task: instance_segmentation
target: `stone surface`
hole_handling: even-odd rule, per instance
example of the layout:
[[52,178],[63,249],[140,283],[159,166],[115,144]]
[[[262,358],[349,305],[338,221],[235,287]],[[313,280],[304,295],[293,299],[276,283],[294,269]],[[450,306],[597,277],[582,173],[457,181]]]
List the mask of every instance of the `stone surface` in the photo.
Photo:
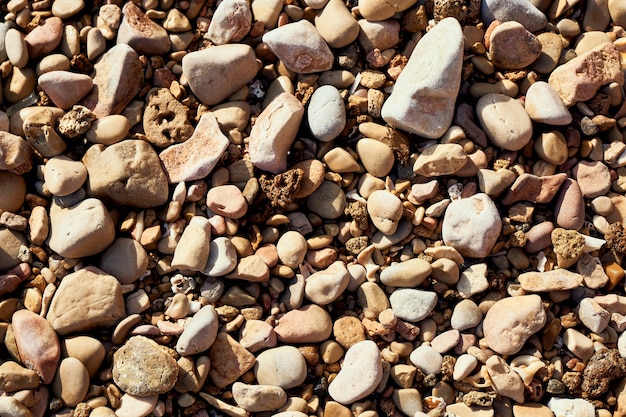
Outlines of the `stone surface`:
[[58,364],[60,359],[60,346],[58,337],[55,331],[48,321],[42,317],[26,309],[22,309],[14,313],[11,320],[15,342],[17,348],[22,362],[26,367],[35,371],[39,376],[44,384],[48,384],[52,382]]
[[421,345],[411,352],[410,361],[419,369],[426,374],[437,374],[441,373],[442,355],[430,346],[425,345]]
[[506,298],[498,301],[486,312],[483,325],[486,341],[491,349],[503,355],[508,355],[516,353],[521,349],[528,338],[543,327],[547,319],[541,299],[537,294]]
[[412,170],[417,174],[429,177],[433,177],[453,174],[465,166],[468,160],[467,154],[461,145],[452,143],[434,144],[427,147],[416,159]]
[[241,0],[228,0],[219,3],[213,15],[207,32],[205,36],[218,46],[232,42],[238,42],[250,31],[252,23],[252,14],[248,2]]
[[233,383],[233,397],[238,406],[249,412],[259,412],[276,410],[283,406],[287,401],[287,394],[282,388],[269,385],[247,385],[239,382]]
[[159,148],[167,147],[170,145],[183,142],[190,138],[194,132],[193,127],[188,120],[188,111],[187,107],[178,102],[169,89],[163,88],[152,88],[146,96],[146,103],[143,115],[143,127],[148,141]]
[[143,336],[133,336],[113,354],[113,366],[112,371],[113,379],[119,388],[129,395],[148,396],[164,393],[173,388],[178,374],[178,366],[175,359],[155,342]]
[[499,235],[502,226],[500,217],[492,200],[486,194],[480,193],[470,197],[453,201],[446,210],[443,222],[442,234],[445,244],[454,247],[461,255],[469,257],[482,258],[489,254]]
[[373,392],[380,382],[383,376],[382,360],[377,345],[372,341],[366,340],[353,345],[345,354],[342,367],[338,374],[328,387],[328,393],[334,400],[342,404],[349,404],[365,397]]
[[128,139],[107,147],[100,144],[91,146],[82,159],[89,173],[88,183],[88,194],[108,199],[118,204],[123,204],[141,208],[154,207],[164,204],[168,197],[168,183],[167,178],[161,166],[159,158],[153,148],[145,141]]
[[523,25],[514,21],[508,21],[496,26],[491,33],[489,39],[489,52],[491,60],[495,66],[505,69],[517,69],[526,67],[532,64],[541,54],[542,46],[541,42],[531,33],[525,29]]
[[57,106],[63,109],[68,109],[77,103],[90,92],[93,87],[93,82],[92,78],[84,74],[78,74],[67,71],[51,71],[43,74],[38,78],[38,84],[46,93]]
[[533,133],[532,121],[526,112],[521,102],[505,95],[497,93],[491,93],[485,95],[478,100],[476,107],[476,112],[481,125],[490,140],[496,145],[504,149],[513,151],[521,149],[530,141]]
[[402,288],[394,291],[388,299],[394,314],[399,318],[411,322],[418,322],[425,318],[432,312],[436,305],[437,301],[437,296],[434,292],[408,288]]
[[315,17],[315,26],[320,34],[331,48],[341,48],[346,46],[356,40],[359,35],[359,26],[357,21],[343,2],[339,0],[328,0],[326,4]]
[[17,257],[20,253],[21,247],[27,244],[25,237],[21,233],[5,228],[0,228],[0,270],[5,271],[19,264],[21,260]]
[[75,161],[65,156],[61,155],[49,159],[44,168],[44,180],[50,192],[55,195],[60,196],[66,196],[75,192],[83,185],[87,177],[87,171],[84,165],[79,161]]
[[380,279],[383,284],[394,287],[417,287],[429,276],[432,271],[431,265],[423,259],[416,258],[393,264],[383,270],[380,275]]
[[77,359],[69,357],[63,359],[60,363],[52,385],[52,391],[54,395],[60,398],[67,407],[74,407],[79,403],[84,400],[89,388],[89,374],[86,367]]
[[441,21],[421,39],[395,84],[393,92],[383,105],[381,115],[386,122],[400,129],[432,139],[441,137],[450,126],[454,115],[454,105],[459,91],[463,52],[463,40],[461,28],[457,20],[450,18]]
[[543,81],[537,81],[528,88],[524,105],[526,111],[532,120],[538,122],[553,125],[566,125],[572,122],[572,116],[563,102],[555,89],[547,83]]
[[12,172],[18,175],[24,174],[32,169],[33,163],[33,153],[27,142],[20,137],[11,133],[4,131],[0,131],[0,170],[4,170]]
[[327,142],[335,139],[344,130],[346,123],[346,112],[344,103],[337,88],[330,85],[326,85],[317,88],[311,97],[307,111],[307,121],[312,134],[317,139],[323,142]]
[[133,48],[139,54],[160,55],[168,52],[171,45],[167,31],[161,26],[149,18],[138,6],[132,3],[126,3],[122,9],[123,17],[117,33],[116,44],[126,44]]
[[529,31],[534,32],[544,28],[547,22],[547,18],[540,10],[536,8],[530,0],[484,0],[481,5],[481,15],[483,20],[488,24],[495,19],[503,22],[512,21],[516,21],[520,23]]
[[314,273],[306,278],[304,292],[307,299],[321,306],[329,304],[341,296],[347,288],[349,281],[349,274],[343,261],[334,261],[328,268]]
[[300,386],[306,378],[307,372],[305,359],[296,347],[286,345],[268,349],[257,355],[254,371],[255,376],[259,384],[276,386],[286,390],[292,388]]
[[28,47],[29,57],[32,59],[38,58],[51,52],[59,45],[62,39],[63,31],[63,22],[59,17],[53,16],[44,20],[26,35],[25,40]]
[[217,336],[218,326],[219,326],[217,313],[212,305],[206,305],[197,312],[186,325],[176,344],[176,351],[183,356],[188,356],[207,351],[213,344]]
[[100,259],[99,268],[105,272],[113,276],[119,280],[121,284],[129,284],[134,282],[146,273],[148,267],[149,259],[147,253],[140,243],[133,239],[127,238],[117,238],[102,254]]
[[370,195],[367,201],[367,212],[374,226],[384,234],[391,235],[396,232],[400,220],[404,212],[401,200],[396,196],[390,192],[385,190],[377,190]]
[[223,332],[219,332],[214,342],[209,351],[209,357],[211,364],[209,375],[216,387],[222,388],[236,381],[242,375],[254,367],[255,361],[255,357],[229,335]]
[[104,327],[110,327],[118,323],[125,315],[125,308],[121,285],[118,280],[94,267],[90,266],[72,273],[64,277],[53,298],[46,318],[59,335],[65,335]]
[[332,331],[332,321],[330,315],[323,308],[314,304],[310,304],[290,311],[281,317],[274,329],[280,342],[287,343],[318,343],[327,339],[330,335]]
[[0,189],[2,189],[5,197],[0,200],[0,211],[16,212],[21,208],[25,200],[26,192],[26,182],[21,176],[9,171],[0,171]]

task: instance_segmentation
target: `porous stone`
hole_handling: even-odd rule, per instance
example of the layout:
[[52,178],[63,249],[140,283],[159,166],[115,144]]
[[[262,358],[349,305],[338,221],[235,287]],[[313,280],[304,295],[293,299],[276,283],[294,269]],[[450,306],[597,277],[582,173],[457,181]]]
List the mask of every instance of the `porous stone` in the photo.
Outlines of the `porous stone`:
[[388,123],[400,129],[432,139],[441,137],[450,126],[454,115],[454,106],[459,91],[463,56],[463,37],[460,25],[455,18],[446,18],[440,22],[422,38],[411,55],[409,61],[398,78],[391,95],[384,103],[381,113],[383,119]]
[[169,89],[165,88],[152,88],[146,96],[146,103],[143,115],[143,126],[146,137],[148,141],[158,147],[162,148],[177,143],[183,142],[190,138],[194,132],[193,126],[189,122],[187,117],[188,113],[187,107],[181,104],[171,93]]

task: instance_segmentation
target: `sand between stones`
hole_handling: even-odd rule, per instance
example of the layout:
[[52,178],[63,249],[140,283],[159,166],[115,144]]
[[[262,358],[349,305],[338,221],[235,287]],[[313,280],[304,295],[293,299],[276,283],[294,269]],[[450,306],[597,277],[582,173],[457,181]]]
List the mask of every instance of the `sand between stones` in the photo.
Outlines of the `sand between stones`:
[[618,417],[626,415],[626,293],[624,279],[626,193],[626,8],[623,1],[503,0],[434,1],[322,0],[143,0],[139,1],[13,0],[0,5],[0,413],[7,417],[319,416],[334,417],[545,416]]

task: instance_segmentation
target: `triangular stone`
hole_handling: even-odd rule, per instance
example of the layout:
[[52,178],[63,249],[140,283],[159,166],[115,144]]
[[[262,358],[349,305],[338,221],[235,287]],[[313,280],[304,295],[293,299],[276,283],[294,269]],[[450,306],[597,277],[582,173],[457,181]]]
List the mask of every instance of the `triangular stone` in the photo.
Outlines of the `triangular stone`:
[[88,75],[84,74],[75,73],[67,71],[51,71],[41,75],[38,80],[39,85],[58,108],[69,109],[90,92],[93,86],[93,80]]

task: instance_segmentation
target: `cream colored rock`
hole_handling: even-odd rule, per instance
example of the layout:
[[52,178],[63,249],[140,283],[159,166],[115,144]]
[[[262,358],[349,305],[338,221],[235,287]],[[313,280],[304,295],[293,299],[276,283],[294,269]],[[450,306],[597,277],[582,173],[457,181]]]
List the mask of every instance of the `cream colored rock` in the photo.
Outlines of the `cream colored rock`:
[[159,397],[158,395],[144,396],[137,396],[126,393],[120,398],[120,405],[115,411],[115,417],[145,417],[151,414],[157,404]]
[[294,388],[302,384],[306,378],[307,372],[305,359],[295,346],[282,346],[268,349],[257,355],[257,361],[254,368],[254,373],[257,380],[261,385],[271,385],[286,389]]
[[99,266],[103,271],[114,276],[123,284],[129,284],[134,282],[147,272],[149,261],[148,254],[142,245],[134,239],[128,238],[118,238],[101,254]]
[[491,93],[480,98],[476,106],[476,112],[481,125],[489,138],[494,144],[504,149],[514,151],[523,148],[530,140],[532,136],[533,130],[532,122],[520,101],[504,95],[496,93]]
[[429,276],[432,271],[431,265],[425,260],[419,258],[415,258],[409,260],[393,264],[383,270],[380,275],[380,279],[383,284],[394,287],[417,287]]
[[62,360],[56,373],[55,378],[52,384],[52,391],[54,395],[60,398],[67,407],[74,407],[84,399],[89,387],[89,374],[87,369],[83,363],[74,357],[69,357]]
[[357,141],[356,150],[359,156],[361,162],[368,173],[376,177],[384,177],[389,174],[395,162],[395,158],[392,149],[387,145],[379,140],[368,138],[364,138]]
[[399,222],[402,217],[404,211],[401,200],[396,196],[390,192],[385,190],[380,190],[372,192],[367,201],[367,211],[374,225],[384,234],[391,235],[395,233],[398,227]]
[[83,184],[87,178],[87,169],[80,161],[76,161],[64,155],[60,155],[49,159],[44,168],[44,180],[49,190],[53,195],[64,196],[71,194],[78,190]]
[[329,0],[321,11],[315,16],[315,26],[321,35],[331,48],[341,48],[346,46],[356,40],[359,34],[359,25],[346,6],[341,0]]
[[238,406],[249,412],[259,412],[276,410],[283,406],[287,401],[287,394],[282,388],[270,385],[249,385],[239,382],[235,382],[232,389],[233,397]]
[[519,374],[510,368],[504,359],[496,355],[492,355],[486,362],[487,371],[491,379],[494,390],[499,395],[511,398],[517,402],[520,403],[524,401],[524,384]]
[[279,259],[281,263],[293,269],[297,268],[304,260],[307,250],[307,245],[306,240],[298,231],[288,231],[281,236],[276,245]]
[[380,382],[383,376],[383,371],[380,351],[374,342],[370,340],[365,340],[354,345],[346,352],[341,369],[335,378],[328,387],[328,393],[334,400],[342,404],[350,404],[371,394],[376,388]]
[[65,356],[77,359],[85,366],[90,376],[94,376],[100,367],[105,356],[106,352],[104,345],[98,340],[90,336],[77,336],[73,337],[67,337],[62,340],[61,345],[62,352]]
[[467,153],[461,145],[453,143],[447,143],[443,144],[434,144],[425,148],[415,161],[413,171],[417,174],[429,177],[433,177],[453,174],[465,166],[468,159]]
[[243,38],[250,30],[252,22],[252,15],[248,2],[240,0],[228,0],[219,3],[213,15],[208,31],[205,36],[217,45],[221,45],[242,40]]
[[217,313],[212,305],[208,305],[201,308],[191,319],[186,325],[185,329],[178,339],[176,346],[176,351],[183,356],[188,356],[207,351],[212,345],[216,339],[218,327],[219,326]]
[[305,285],[305,297],[318,305],[326,305],[332,302],[342,295],[349,283],[349,274],[343,261],[335,261],[329,267],[324,270],[318,271],[306,278]]
[[173,258],[171,262],[172,267],[180,269],[187,269],[195,271],[201,271],[205,269],[209,257],[211,233],[211,224],[207,218],[200,216],[194,216],[189,222],[184,231],[176,247]]

